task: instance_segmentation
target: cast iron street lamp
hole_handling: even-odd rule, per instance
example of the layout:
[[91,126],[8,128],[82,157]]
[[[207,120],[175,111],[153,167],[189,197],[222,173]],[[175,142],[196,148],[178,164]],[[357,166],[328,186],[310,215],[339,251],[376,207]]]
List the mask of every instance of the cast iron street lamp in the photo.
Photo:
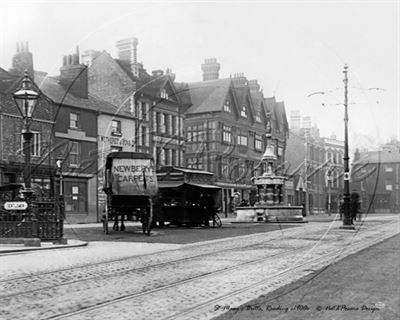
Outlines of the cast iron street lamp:
[[30,130],[30,126],[32,119],[33,114],[39,98],[40,94],[32,89],[32,82],[27,71],[25,71],[21,89],[14,93],[13,96],[19,111],[22,115],[24,126],[22,130],[23,142],[23,148],[25,159],[24,178],[25,190],[22,191],[27,199],[31,196],[33,192],[31,188],[31,142],[33,134]]
[[59,176],[59,197],[62,197],[63,195],[63,178],[62,173],[63,159],[64,159],[61,155],[56,158],[56,163],[57,169]]

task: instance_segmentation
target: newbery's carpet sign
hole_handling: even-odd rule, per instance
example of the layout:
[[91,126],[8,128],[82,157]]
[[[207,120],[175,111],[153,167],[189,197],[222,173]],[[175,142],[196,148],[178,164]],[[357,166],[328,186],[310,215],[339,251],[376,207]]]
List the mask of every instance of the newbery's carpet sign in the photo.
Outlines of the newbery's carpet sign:
[[111,177],[112,181],[113,193],[119,195],[151,195],[157,193],[157,180],[156,173],[154,169],[154,161],[150,159],[117,159],[119,158],[113,160],[112,171]]

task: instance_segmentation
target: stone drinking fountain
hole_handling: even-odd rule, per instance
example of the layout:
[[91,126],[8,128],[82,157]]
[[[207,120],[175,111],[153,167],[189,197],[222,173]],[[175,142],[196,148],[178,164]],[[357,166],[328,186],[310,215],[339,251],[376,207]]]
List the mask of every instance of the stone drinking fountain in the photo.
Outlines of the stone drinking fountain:
[[270,143],[271,137],[270,133],[267,133],[267,143],[266,150],[262,158],[262,160],[266,167],[266,172],[262,175],[251,178],[253,185],[257,187],[256,201],[253,206],[236,207],[236,222],[303,222],[302,210],[303,206],[289,206],[284,204],[284,188],[286,177],[274,174],[274,162],[277,158],[274,152],[274,148]]

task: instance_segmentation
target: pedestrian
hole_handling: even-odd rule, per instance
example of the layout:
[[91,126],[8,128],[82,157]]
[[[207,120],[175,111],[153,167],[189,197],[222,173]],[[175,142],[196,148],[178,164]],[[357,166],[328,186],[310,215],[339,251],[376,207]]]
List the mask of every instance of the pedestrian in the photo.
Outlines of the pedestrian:
[[207,208],[207,200],[206,196],[202,193],[201,192],[199,200],[199,204],[200,210],[201,218],[203,221],[204,225],[209,226],[209,222]]
[[207,220],[207,224],[205,225],[209,226],[209,220],[212,219],[214,220],[215,212],[215,203],[214,199],[211,194],[207,194],[206,201],[206,208]]
[[355,220],[356,222],[357,216],[357,215],[361,213],[360,206],[360,197],[358,193],[354,192],[351,195],[350,199],[350,203],[351,221],[353,225]]
[[304,199],[301,203],[302,209],[302,216],[305,217],[306,217],[307,213],[306,215],[306,208]]
[[341,198],[339,204],[339,210],[340,216],[340,220],[342,220],[344,215],[344,202],[343,198]]

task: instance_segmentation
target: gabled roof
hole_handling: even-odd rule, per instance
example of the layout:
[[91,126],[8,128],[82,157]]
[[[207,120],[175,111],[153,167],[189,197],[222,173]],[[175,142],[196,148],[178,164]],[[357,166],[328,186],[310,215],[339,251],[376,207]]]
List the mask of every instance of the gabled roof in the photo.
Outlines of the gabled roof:
[[133,74],[132,71],[130,62],[125,60],[117,59],[113,59],[121,68],[133,81],[137,81],[140,79],[142,79],[150,77],[150,76],[143,67],[144,66],[140,63],[137,64],[139,75],[138,77]]
[[256,91],[250,90],[250,94],[254,111],[254,119],[258,113],[260,114],[261,118],[261,123],[265,123],[266,119],[265,108],[265,103],[263,93],[259,91]]
[[52,77],[47,76],[45,77],[37,77],[36,82],[41,92],[53,102],[56,104],[66,105],[84,109],[96,111],[105,110],[112,112],[116,111],[114,106],[99,98],[89,95],[87,99],[78,97],[70,93],[59,83],[57,79]]
[[232,82],[230,78],[213,80],[191,83],[188,84],[189,88],[189,92],[190,98],[192,105],[187,111],[187,113],[201,113],[217,111],[221,111],[231,88]]
[[[254,123],[254,107],[252,103],[252,100],[249,88],[246,86],[235,86],[235,91],[238,103],[239,115],[240,113],[243,105],[247,107],[247,111],[249,116],[249,120]],[[247,103],[248,100],[250,104]]]
[[116,68],[121,74],[122,77],[122,75],[127,76],[127,79],[131,80],[131,83],[134,84],[136,80],[132,73],[129,63],[124,61],[112,58],[112,57],[108,52],[103,50],[94,60],[92,64],[89,68],[89,72],[96,69],[100,70],[104,68],[104,64],[107,63],[112,66]]
[[289,127],[286,114],[284,102],[282,101],[280,102],[278,102],[275,104],[276,108],[276,113],[278,118],[278,122],[281,128],[284,132],[288,132],[289,131]]
[[271,116],[271,120],[272,128],[277,129],[283,133],[288,133],[289,128],[287,119],[286,115],[284,102],[277,102],[275,98],[276,97],[271,97],[267,98],[264,98],[265,104],[266,112],[270,112]]
[[141,93],[148,96],[153,97],[158,97],[162,89],[164,88],[168,89],[169,93],[170,100],[174,101],[179,102],[179,95],[172,80],[170,75],[164,73],[163,75],[147,77],[143,79],[139,79],[137,83],[137,93]]
[[273,111],[275,103],[276,103],[275,97],[267,97],[269,98],[264,98],[264,102],[265,110],[266,113],[271,112]]
[[176,94],[181,104],[183,114],[184,113],[192,106],[192,103],[190,94],[189,90],[190,91],[188,83],[181,83],[175,82]]
[[5,70],[1,68],[0,69],[0,92],[4,93],[12,86],[18,81],[19,77],[11,74]]

